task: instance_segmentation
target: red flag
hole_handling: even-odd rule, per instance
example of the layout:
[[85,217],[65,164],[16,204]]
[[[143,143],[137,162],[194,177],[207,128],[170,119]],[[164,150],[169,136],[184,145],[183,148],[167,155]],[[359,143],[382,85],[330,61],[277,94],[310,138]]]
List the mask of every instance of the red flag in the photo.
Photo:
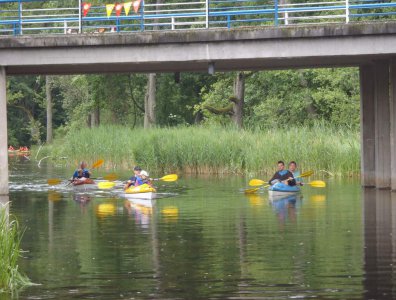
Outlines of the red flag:
[[83,15],[85,18],[91,6],[91,3],[87,3],[85,1],[82,5],[83,9]]
[[133,4],[133,8],[136,14],[138,11],[140,6],[141,0],[136,0],[138,1],[134,1]]
[[117,16],[119,17],[121,13],[123,6],[123,4],[121,3],[116,3],[115,8],[116,16]]

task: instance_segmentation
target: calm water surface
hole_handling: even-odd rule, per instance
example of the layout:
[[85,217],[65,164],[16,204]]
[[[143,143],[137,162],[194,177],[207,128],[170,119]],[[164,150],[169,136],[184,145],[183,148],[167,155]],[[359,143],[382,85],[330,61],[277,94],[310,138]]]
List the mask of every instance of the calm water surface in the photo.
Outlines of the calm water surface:
[[[230,177],[222,178],[182,178],[176,183],[161,184],[160,190],[164,197],[144,205],[123,199],[117,191],[103,192],[75,193],[63,184],[52,187],[46,186],[46,179],[53,177],[67,178],[71,171],[49,166],[37,168],[36,164],[10,160],[10,212],[15,215],[26,230],[21,244],[25,251],[20,267],[36,285],[20,292],[18,299],[281,299],[396,299],[394,266],[396,244],[392,234],[396,226],[396,196],[388,191],[362,190],[357,181],[327,181],[329,187],[322,189],[304,186],[301,196],[274,200],[265,193],[248,197],[239,191],[249,178]],[[106,172],[97,170],[98,177]],[[120,175],[127,179],[127,174]]]

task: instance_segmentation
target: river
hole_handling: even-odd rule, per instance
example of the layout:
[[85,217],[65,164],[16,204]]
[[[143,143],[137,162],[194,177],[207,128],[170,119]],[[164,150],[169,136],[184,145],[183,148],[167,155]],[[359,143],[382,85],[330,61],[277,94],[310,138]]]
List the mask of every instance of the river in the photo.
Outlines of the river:
[[[47,178],[68,178],[72,170],[45,164],[40,169],[35,162],[10,158],[10,213],[16,216],[25,232],[22,239],[23,256],[20,260],[20,270],[38,285],[19,291],[19,299],[253,299],[389,299],[396,298],[393,269],[396,247],[393,231],[396,227],[396,194],[389,191],[361,188],[357,180],[339,180],[325,179],[327,188],[303,187],[302,195],[279,199],[270,199],[266,191],[256,195],[247,196],[240,191],[250,178],[241,178],[237,176],[217,177],[182,177],[175,183],[158,183],[163,197],[146,203],[139,203],[121,198],[120,190],[75,192],[65,182],[51,187],[46,184]],[[107,172],[99,169],[95,175],[102,176]],[[122,180],[128,178],[126,173],[118,173]],[[321,179],[320,173],[310,179]]]

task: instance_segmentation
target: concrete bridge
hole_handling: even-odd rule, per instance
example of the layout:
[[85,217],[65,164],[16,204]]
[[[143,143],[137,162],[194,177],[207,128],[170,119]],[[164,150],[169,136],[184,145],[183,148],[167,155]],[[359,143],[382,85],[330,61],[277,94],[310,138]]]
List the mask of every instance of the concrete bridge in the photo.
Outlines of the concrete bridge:
[[8,194],[8,172],[6,106],[6,75],[31,74],[58,74],[124,72],[175,72],[192,71],[203,72],[214,71],[284,69],[299,68],[355,66],[360,68],[361,105],[362,185],[396,190],[396,156],[392,155],[396,147],[396,23],[392,22],[373,23],[264,27],[251,27],[231,29],[215,29],[188,31],[162,31],[154,32],[63,35],[0,37],[0,194]]

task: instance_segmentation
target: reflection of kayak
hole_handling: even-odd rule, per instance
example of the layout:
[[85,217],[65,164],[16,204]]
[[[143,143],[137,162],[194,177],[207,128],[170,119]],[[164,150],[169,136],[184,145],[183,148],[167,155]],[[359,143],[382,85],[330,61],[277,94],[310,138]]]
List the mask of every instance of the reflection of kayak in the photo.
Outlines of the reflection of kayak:
[[157,200],[145,199],[139,199],[135,198],[137,199],[128,199],[129,203],[130,202],[132,207],[139,208],[145,207],[147,208],[151,208],[155,205],[155,201]]
[[143,185],[128,188],[123,195],[124,195],[125,198],[132,199],[152,199],[156,198],[156,189],[147,184],[143,184]]
[[297,193],[289,195],[277,196],[271,196],[270,194],[269,198],[270,202],[275,206],[280,204],[281,203],[292,203],[294,204],[300,197]]
[[296,186],[290,186],[281,182],[277,182],[279,183],[276,183],[270,187],[269,188],[269,195],[275,197],[281,197],[289,195],[294,195],[300,192],[300,187]]

